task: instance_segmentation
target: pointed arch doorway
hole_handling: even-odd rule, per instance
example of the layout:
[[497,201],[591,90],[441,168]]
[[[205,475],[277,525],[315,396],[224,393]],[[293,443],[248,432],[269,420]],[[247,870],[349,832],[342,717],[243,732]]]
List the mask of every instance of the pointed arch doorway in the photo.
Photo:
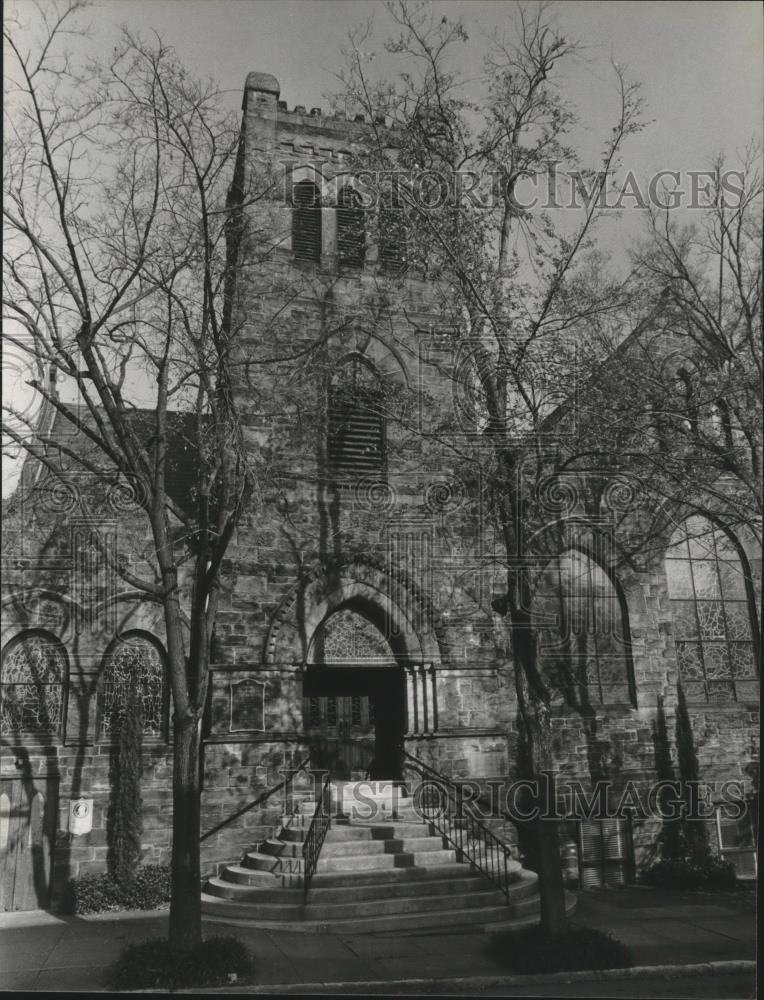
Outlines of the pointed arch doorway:
[[375,780],[400,778],[399,748],[406,728],[406,688],[403,668],[380,628],[358,608],[346,606],[329,615],[318,627],[312,641],[303,682],[303,713],[306,738],[311,748],[314,766],[329,770],[336,780],[357,780],[368,777]]

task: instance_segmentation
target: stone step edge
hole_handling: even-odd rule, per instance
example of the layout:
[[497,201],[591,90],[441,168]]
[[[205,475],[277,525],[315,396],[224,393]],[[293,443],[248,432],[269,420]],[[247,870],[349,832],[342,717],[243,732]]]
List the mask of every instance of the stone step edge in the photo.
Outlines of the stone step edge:
[[[271,915],[267,912],[272,909],[274,917],[283,911],[285,915],[304,916],[310,923],[310,909],[328,911],[325,915],[314,920],[321,921],[338,919],[357,919],[353,914],[343,914],[347,909],[368,902],[363,900],[356,902],[323,902],[320,898],[312,895],[307,903],[300,901],[281,901],[249,899],[235,899],[206,892],[202,894],[202,902],[212,905],[241,908],[262,907],[266,909],[264,916]],[[432,903],[433,907],[409,913],[418,912],[422,914],[448,912],[453,911],[453,900],[447,894],[439,896],[410,895],[374,901],[378,903],[389,903],[404,907],[407,903],[425,901]],[[503,896],[498,889],[484,889],[480,888],[460,894],[459,900],[500,896],[500,900],[486,899],[482,907],[477,906],[473,909],[504,907]],[[526,900],[518,900],[514,905],[528,904],[536,900],[534,896]],[[385,914],[373,914],[372,917],[385,916],[409,915],[392,912]],[[450,910],[440,904],[450,904]]]
[[[383,893],[374,893],[380,886],[358,887],[370,891],[366,894],[353,893],[350,887],[333,888],[329,887],[312,888],[310,895],[311,904],[324,906],[364,904],[372,908],[379,903],[386,904],[394,900],[463,898],[470,895],[492,895],[501,891],[480,880],[466,880],[455,887],[449,880],[431,880],[425,883],[386,883],[385,888],[393,887],[401,892]],[[290,905],[302,904],[303,897],[303,886],[277,887],[264,887],[232,882],[220,878],[207,880],[204,890],[206,894],[221,899],[256,905],[263,903]],[[510,906],[521,905],[537,897],[537,892],[511,899]],[[233,895],[219,895],[214,889],[232,891]],[[425,885],[429,886],[427,891],[415,891]]]
[[[468,911],[471,918],[469,925],[464,921],[465,911],[461,909],[435,910],[409,914],[396,914],[328,920],[280,921],[266,920],[229,914],[221,915],[202,912],[202,920],[209,922],[254,927],[267,930],[294,931],[308,933],[373,933],[382,931],[381,925],[386,925],[392,930],[398,928],[408,931],[413,927],[423,927],[425,920],[433,927],[452,927],[460,923],[464,926],[481,926],[501,921],[501,912],[507,908],[496,904]],[[213,897],[208,901],[220,906],[221,900]],[[228,903],[229,908],[237,904]],[[539,922],[540,916],[534,922]],[[530,918],[517,918],[525,920]]]
[[[449,865],[434,866],[429,869],[376,869],[380,877],[362,884],[358,882],[358,874],[368,875],[375,873],[373,869],[362,872],[317,872],[314,876],[314,888],[317,892],[351,893],[358,889],[369,890],[393,887],[417,889],[427,894],[426,886],[434,884],[457,888],[455,882],[463,888],[466,882],[500,891],[492,882],[480,873],[471,871],[465,866],[456,863],[452,869]],[[237,874],[263,876],[273,879],[273,885],[264,885],[260,879],[252,883],[235,878],[225,879],[225,870],[213,878],[228,885],[266,893],[273,891],[297,891],[297,887],[285,887],[278,884],[282,877],[270,872],[251,868],[244,865],[228,865],[226,869],[231,869]],[[510,892],[518,902],[532,893],[536,886],[539,877],[535,873],[524,870],[521,876],[510,883]],[[412,878],[402,876],[390,877],[390,873],[395,871],[410,873],[414,871],[429,872],[429,876],[419,875]],[[336,879],[337,875],[348,877]],[[384,895],[379,898],[391,898]],[[328,885],[325,877],[329,877]]]
[[[437,867],[429,870],[438,877],[406,879],[402,878],[392,879],[379,879],[367,885],[359,885],[350,881],[345,885],[328,885],[318,882],[314,886],[317,891],[329,893],[345,893],[349,895],[360,889],[367,890],[395,888],[408,888],[426,891],[424,887],[434,885],[452,887],[456,893],[459,887],[465,888],[464,883],[473,883],[476,888],[483,885],[491,886],[490,881],[481,876],[465,872],[461,874],[441,875],[441,868]],[[225,871],[216,876],[209,876],[206,881],[210,883],[214,879],[227,885],[257,890],[264,893],[273,891],[284,892],[300,892],[297,887],[283,888],[275,884],[276,880],[269,872],[264,872],[242,866],[227,866],[234,876],[239,875],[248,877],[252,875],[262,875],[272,878],[274,885],[267,885],[238,881],[236,877],[229,879],[225,877]],[[513,887],[518,889],[523,886],[522,882],[513,883]],[[411,869],[400,869],[405,872]],[[318,872],[313,879],[318,878]]]

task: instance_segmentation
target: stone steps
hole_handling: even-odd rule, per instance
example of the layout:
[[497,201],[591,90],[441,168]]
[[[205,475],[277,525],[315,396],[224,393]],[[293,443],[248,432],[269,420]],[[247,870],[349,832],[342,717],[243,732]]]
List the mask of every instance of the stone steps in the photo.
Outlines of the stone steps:
[[[487,881],[483,875],[472,870],[470,866],[463,863],[455,862],[430,868],[421,867],[393,868],[363,872],[316,872],[312,882],[312,888],[322,890],[332,888],[357,887],[359,890],[367,886],[383,887],[387,885],[402,882],[419,883],[447,878],[464,879],[477,879],[484,885]],[[511,893],[520,895],[536,892],[538,876],[533,872],[524,869],[512,884]]]
[[[320,893],[320,899],[325,902],[336,902],[381,899],[408,895],[415,892],[427,895],[459,894],[484,888],[487,882],[482,876],[470,874],[462,864],[428,869],[396,869],[367,873],[357,873],[357,877],[347,877],[348,873],[328,873],[314,876],[311,889]],[[278,887],[273,875],[230,864],[217,878],[211,878],[208,883],[209,894],[234,898],[231,893],[243,900],[250,895],[239,890],[253,888],[259,899],[274,902],[296,902],[298,889]],[[533,890],[533,886],[527,887],[519,881],[513,888],[513,894],[519,898]],[[301,889],[298,901],[302,901]]]
[[440,928],[522,927],[538,922],[540,905],[536,875],[512,859],[505,868],[510,884],[507,898],[496,885],[462,858],[430,824],[415,812],[411,798],[401,798],[402,788],[391,783],[375,784],[360,782],[346,782],[341,790],[332,789],[335,812],[341,797],[344,812],[332,818],[311,884],[307,903],[302,890],[303,842],[315,810],[315,803],[302,804],[298,814],[284,817],[278,832],[244,855],[242,863],[226,866],[218,877],[209,880],[202,898],[204,919],[210,922],[309,932],[369,933],[390,931],[412,933]]
[[[332,902],[324,900],[323,893],[312,892],[308,903],[304,904],[302,899],[262,900],[257,889],[250,889],[247,896],[242,895],[238,886],[219,883],[208,886],[208,893],[218,899],[233,899],[238,904],[238,915],[254,919],[273,920],[295,918],[332,921],[369,916],[372,909],[374,915],[385,916],[414,913],[432,913],[454,908],[455,902],[453,895],[445,894],[420,894],[414,889],[414,894],[374,899],[372,908],[367,900]],[[463,909],[477,909],[492,906],[504,906],[504,894],[489,887],[482,886],[458,897],[458,905]],[[529,911],[538,906],[537,897],[531,897],[516,903],[518,912]],[[225,891],[231,891],[227,897]]]
[[[409,912],[386,915],[356,916],[351,919],[318,915],[323,911],[311,910],[311,903],[304,907],[295,906],[291,914],[277,919],[267,919],[260,914],[253,915],[247,904],[227,902],[202,894],[203,913],[205,922],[292,932],[317,933],[325,932],[362,934],[406,931],[408,935],[431,934],[433,929],[446,928],[453,932],[482,930],[487,933],[502,931],[518,931],[539,922],[538,903],[524,912],[515,912],[503,905],[438,910],[434,912]],[[576,901],[575,895],[566,892],[566,912],[570,915],[575,911]]]
[[279,836],[268,838],[262,842],[259,849],[261,853],[280,858],[291,857],[302,857],[303,845],[303,839],[295,841],[289,840],[283,840]]
[[[284,871],[287,866],[284,865],[280,857],[273,854],[255,850],[246,853],[243,859],[245,866],[261,871],[278,873]],[[296,864],[301,865],[301,858],[289,859],[293,860]]]
[[[256,927],[262,929],[316,933],[326,932],[355,934],[406,931],[423,927],[438,928],[451,927],[465,924],[465,910],[461,906],[457,909],[443,909],[426,913],[420,912],[396,913],[388,915],[358,916],[349,919],[325,918],[312,920],[308,906],[300,919],[267,920],[259,916],[252,916],[247,910],[247,904],[219,900],[202,893],[204,921]],[[501,922],[507,916],[507,909],[503,904],[480,907],[470,911],[469,926],[474,929],[487,923]],[[366,913],[375,907],[367,906]]]
[[425,837],[403,838],[394,837],[372,840],[368,839],[354,840],[331,841],[327,838],[323,846],[321,854],[321,858],[338,857],[351,857],[365,855],[412,853],[416,854],[443,850],[444,844],[442,837]]
[[327,835],[327,842],[358,840],[376,840],[391,839],[395,837],[419,837],[436,835],[435,827],[431,824],[422,822],[406,822],[394,820],[394,821],[375,823],[365,823],[358,821],[351,823],[333,822]]
[[456,861],[456,851],[443,849],[439,851],[406,852],[329,857],[320,856],[317,865],[317,872],[360,871],[375,869],[442,866]]

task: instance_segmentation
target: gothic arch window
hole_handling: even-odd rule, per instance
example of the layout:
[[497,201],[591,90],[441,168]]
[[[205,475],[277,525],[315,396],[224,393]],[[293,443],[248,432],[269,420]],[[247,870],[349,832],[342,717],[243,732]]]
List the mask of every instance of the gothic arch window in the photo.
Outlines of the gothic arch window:
[[62,726],[64,707],[64,692],[68,674],[68,659],[63,645],[53,635],[41,630],[30,630],[12,639],[3,650],[0,672],[0,736],[28,735],[46,737],[59,735]]
[[346,186],[339,193],[337,200],[336,218],[337,224],[337,258],[340,265],[356,267],[362,267],[365,259],[366,244],[364,211],[361,206],[361,200],[359,194],[351,188]]
[[381,381],[369,365],[354,357],[341,368],[330,388],[328,404],[328,431],[327,454],[330,474],[336,478],[356,480],[361,477],[384,478],[386,467],[386,434]]
[[292,248],[295,258],[319,261],[321,256],[322,240],[321,195],[317,186],[312,181],[304,180],[293,185],[292,192],[293,209],[292,214]]
[[394,655],[385,637],[373,623],[351,608],[344,608],[333,613],[318,629],[311,645],[311,655],[314,660],[326,664],[353,664],[358,663],[395,664]]
[[144,736],[163,738],[166,734],[167,696],[165,653],[153,637],[136,631],[120,637],[111,644],[104,657],[100,681],[99,708],[99,732],[102,740],[116,737],[123,718],[131,682],[136,684],[142,707]]
[[627,616],[625,602],[615,583],[600,565],[579,549],[568,549],[546,566],[539,579],[533,599],[533,616],[537,631],[540,666],[554,691],[571,704],[578,706],[616,704],[634,704],[635,698]]
[[666,553],[665,563],[680,678],[688,700],[717,703],[739,700],[759,700],[759,690],[754,626],[755,616],[752,606],[750,586],[738,548],[732,537],[703,517],[694,516],[682,523],[673,534]]

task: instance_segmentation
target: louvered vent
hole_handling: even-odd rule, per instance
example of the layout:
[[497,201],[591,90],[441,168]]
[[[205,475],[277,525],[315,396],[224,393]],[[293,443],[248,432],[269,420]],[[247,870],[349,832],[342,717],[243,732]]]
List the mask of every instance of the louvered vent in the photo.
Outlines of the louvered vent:
[[365,228],[364,213],[360,205],[360,199],[357,193],[351,189],[345,188],[340,193],[336,212],[337,222],[337,253],[338,261],[341,265],[359,267],[363,266],[365,255]]
[[608,819],[600,821],[582,821],[579,826],[580,870],[581,888],[617,888],[627,885],[630,866],[628,832],[625,819]]
[[383,476],[385,469],[385,434],[384,419],[374,407],[373,401],[362,396],[350,397],[344,393],[334,393],[330,399],[329,420],[328,460],[331,473],[336,476],[358,478],[369,476]]
[[308,181],[301,181],[293,186],[292,243],[295,258],[319,261],[321,256],[322,233],[321,218],[321,202],[320,193],[316,185]]
[[399,271],[405,269],[406,259],[406,232],[402,212],[383,208],[380,212],[379,225],[379,261],[385,269],[391,271]]

